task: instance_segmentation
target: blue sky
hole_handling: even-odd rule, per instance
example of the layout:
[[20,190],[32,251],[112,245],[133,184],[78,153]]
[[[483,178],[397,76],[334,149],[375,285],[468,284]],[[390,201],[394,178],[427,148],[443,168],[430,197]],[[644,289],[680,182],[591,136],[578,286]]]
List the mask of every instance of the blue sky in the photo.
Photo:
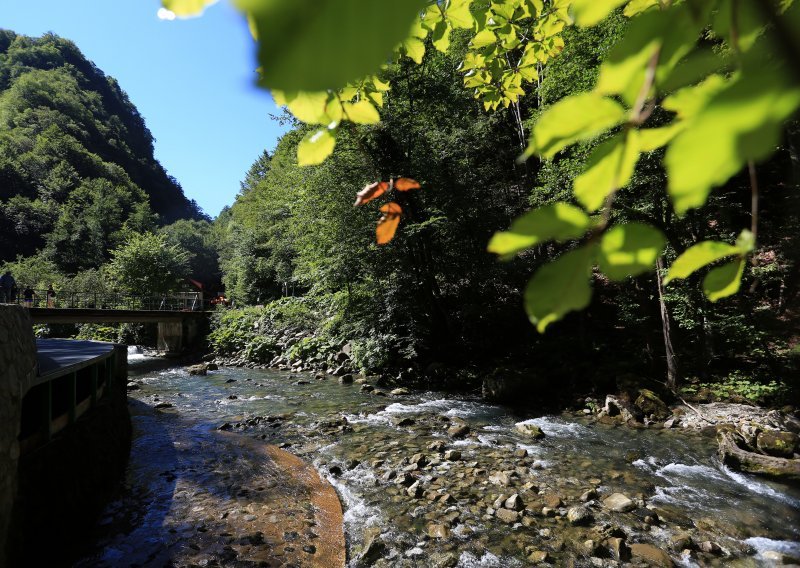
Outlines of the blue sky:
[[139,110],[156,140],[155,155],[169,173],[180,182],[187,196],[196,200],[209,215],[216,216],[223,207],[232,203],[247,170],[264,149],[272,150],[282,130],[268,115],[279,113],[268,93],[254,86],[255,45],[240,14],[225,0],[212,5],[201,18],[167,21],[157,18],[160,0],[0,0],[0,27],[27,35],[37,36],[49,31],[74,41],[84,54],[108,75],[115,77]]

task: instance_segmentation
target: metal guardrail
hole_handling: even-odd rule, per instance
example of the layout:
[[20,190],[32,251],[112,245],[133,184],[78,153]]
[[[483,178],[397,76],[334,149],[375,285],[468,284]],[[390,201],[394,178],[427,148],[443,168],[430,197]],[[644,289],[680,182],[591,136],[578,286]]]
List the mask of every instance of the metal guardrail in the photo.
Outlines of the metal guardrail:
[[27,307],[40,308],[58,308],[112,310],[156,311],[204,311],[208,307],[201,293],[195,292],[188,292],[171,295],[152,296],[148,295],[137,295],[114,292],[109,293],[97,292],[65,292],[59,293],[53,298],[48,298],[46,290],[34,290],[31,300],[26,300],[23,292],[18,292],[11,302]]

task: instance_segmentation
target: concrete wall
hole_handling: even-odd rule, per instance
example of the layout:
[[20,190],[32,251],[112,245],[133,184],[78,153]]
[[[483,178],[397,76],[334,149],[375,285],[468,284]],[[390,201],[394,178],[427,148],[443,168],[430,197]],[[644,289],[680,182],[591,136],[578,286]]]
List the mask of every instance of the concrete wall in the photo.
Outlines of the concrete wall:
[[20,425],[21,401],[22,396],[29,388],[36,376],[36,347],[31,323],[26,310],[20,306],[5,304],[0,304],[0,566],[4,565],[3,551],[7,549],[7,543],[14,500],[17,495],[19,450],[18,438]]

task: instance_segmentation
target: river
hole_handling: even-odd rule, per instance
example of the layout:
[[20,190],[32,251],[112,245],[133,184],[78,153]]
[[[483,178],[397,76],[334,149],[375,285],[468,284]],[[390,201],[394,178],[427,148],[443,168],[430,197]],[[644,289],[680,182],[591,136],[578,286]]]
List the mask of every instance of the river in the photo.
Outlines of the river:
[[[164,368],[163,362],[132,353],[128,372],[137,389],[129,393],[134,426],[134,443],[125,487],[119,499],[110,505],[93,536],[94,542],[77,566],[302,566],[293,543],[298,531],[283,531],[286,542],[264,537],[256,525],[264,522],[252,505],[261,491],[271,491],[255,449],[262,441],[283,446],[309,462],[335,487],[343,506],[349,565],[498,567],[525,566],[545,556],[553,565],[617,566],[606,545],[616,536],[666,551],[682,566],[771,566],[776,552],[800,558],[800,493],[799,489],[730,471],[715,458],[716,442],[709,434],[661,429],[633,429],[600,424],[587,417],[522,415],[478,399],[429,392],[383,397],[361,391],[359,384],[341,385],[334,377],[317,381],[312,374],[229,368],[191,377],[183,368]],[[623,493],[635,503],[632,512],[609,512],[600,501],[610,493]],[[306,527],[315,524],[300,502],[285,505],[289,521],[306,516]],[[546,435],[536,441],[519,432],[518,423],[535,423]],[[467,424],[470,434],[458,440],[446,435],[448,426]],[[504,499],[517,494],[516,511],[498,518]],[[566,516],[573,507],[587,516],[573,525]],[[265,522],[286,523],[272,514]]]

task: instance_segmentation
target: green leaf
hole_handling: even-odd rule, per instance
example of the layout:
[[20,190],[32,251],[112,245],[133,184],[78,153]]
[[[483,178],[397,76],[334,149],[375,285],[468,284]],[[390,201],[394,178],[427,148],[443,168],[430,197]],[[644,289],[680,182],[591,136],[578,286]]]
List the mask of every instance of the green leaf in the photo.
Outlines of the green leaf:
[[766,69],[737,77],[714,95],[698,113],[689,128],[677,136],[670,145],[665,156],[665,164],[668,174],[668,191],[677,214],[682,215],[689,209],[699,207],[705,203],[712,188],[724,183],[739,171],[748,160],[758,161],[772,154],[779,142],[784,122],[794,113],[800,103],[800,87],[788,83],[788,78],[778,71]]
[[479,49],[479,48],[494,44],[497,40],[496,35],[492,31],[488,30],[483,30],[474,36],[471,41],[471,46],[475,49]]
[[[275,90],[273,94],[277,104],[284,104],[297,119],[309,124],[326,124],[341,118],[341,107],[332,95],[327,92],[282,92]],[[328,108],[329,102],[335,102],[339,106],[338,113],[335,104]]]
[[596,147],[589,156],[584,172],[574,180],[574,192],[577,199],[588,211],[593,212],[600,208],[608,195],[626,185],[630,181],[640,154],[638,140],[638,130],[631,129],[626,132],[620,133]]
[[191,17],[200,15],[206,7],[217,2],[217,0],[162,0],[162,6],[179,17]]
[[577,26],[588,27],[595,25],[604,19],[615,9],[626,2],[628,0],[573,0],[572,7]]
[[583,309],[589,305],[592,294],[590,279],[595,251],[595,246],[584,246],[566,253],[554,261],[540,268],[527,284],[524,294],[525,308],[530,320],[537,328],[538,332],[543,333],[548,325],[563,318],[569,312]]
[[416,64],[421,64],[423,58],[425,53],[425,45],[420,39],[412,37],[403,42],[402,46],[407,56],[413,60]]
[[626,6],[623,13],[626,17],[633,17],[651,8],[659,5],[659,0],[631,0]]
[[308,133],[298,145],[297,153],[298,165],[302,166],[315,165],[322,163],[333,151],[335,146],[335,131],[326,128],[322,128]]
[[679,118],[684,119],[694,118],[708,103],[717,93],[725,88],[727,84],[727,80],[720,75],[715,74],[708,77],[700,83],[693,86],[680,89],[665,99],[662,103],[663,108],[675,112]]
[[474,24],[474,19],[470,11],[470,7],[472,0],[451,0],[447,8],[446,15],[451,25],[456,28],[468,29],[472,29]]
[[236,0],[236,5],[252,19],[259,39],[258,58],[262,71],[260,83],[264,87],[288,90],[318,91],[341,88],[349,82],[374,73],[391,55],[395,47],[407,38],[411,26],[427,3],[423,0],[394,0],[390,2],[377,2],[373,0],[293,0],[289,2],[278,0]]
[[539,119],[535,125],[528,147],[523,155],[524,159],[535,153],[540,154],[547,158],[551,158],[559,151],[577,141],[592,138],[608,129],[621,123],[626,117],[626,110],[613,100],[595,93],[583,93],[565,98],[551,106]]
[[714,302],[737,293],[740,287],[745,264],[745,258],[740,258],[734,261],[712,269],[708,273],[704,278],[702,284],[704,293],[709,300]]
[[432,35],[432,43],[437,50],[441,52],[446,52],[450,45],[450,34],[452,27],[448,21],[443,20],[438,22],[434,28]]
[[716,241],[704,241],[694,245],[682,253],[673,263],[670,267],[664,281],[665,285],[675,279],[679,279],[686,278],[699,269],[721,259],[734,255],[741,254],[741,250],[736,246],[727,243]]
[[618,225],[609,230],[604,234],[600,244],[599,267],[610,279],[619,281],[629,276],[636,276],[653,268],[657,259],[662,252],[666,241],[661,231],[648,225],[639,223],[630,223],[622,225]]
[[633,104],[642,86],[646,67],[655,52],[662,44],[664,35],[668,30],[669,19],[661,12],[648,12],[632,20],[624,36],[609,52],[601,66],[597,84],[595,90],[601,94],[620,94],[628,104]]
[[508,231],[496,232],[489,243],[487,250],[500,255],[511,255],[531,247],[537,244],[552,240],[564,241],[577,238],[583,235],[588,228],[590,223],[588,216],[578,208],[565,202],[557,202],[529,212],[515,219]]
[[741,254],[745,255],[751,253],[755,248],[756,243],[755,239],[755,235],[748,229],[744,229],[737,238],[736,245],[739,250]]
[[650,152],[662,147],[670,142],[686,125],[682,122],[675,122],[664,127],[648,129],[643,129],[639,130],[639,144],[641,152]]
[[380,116],[376,108],[367,100],[362,100],[355,103],[343,103],[343,109],[346,116],[351,122],[361,124],[372,124],[380,122]]

